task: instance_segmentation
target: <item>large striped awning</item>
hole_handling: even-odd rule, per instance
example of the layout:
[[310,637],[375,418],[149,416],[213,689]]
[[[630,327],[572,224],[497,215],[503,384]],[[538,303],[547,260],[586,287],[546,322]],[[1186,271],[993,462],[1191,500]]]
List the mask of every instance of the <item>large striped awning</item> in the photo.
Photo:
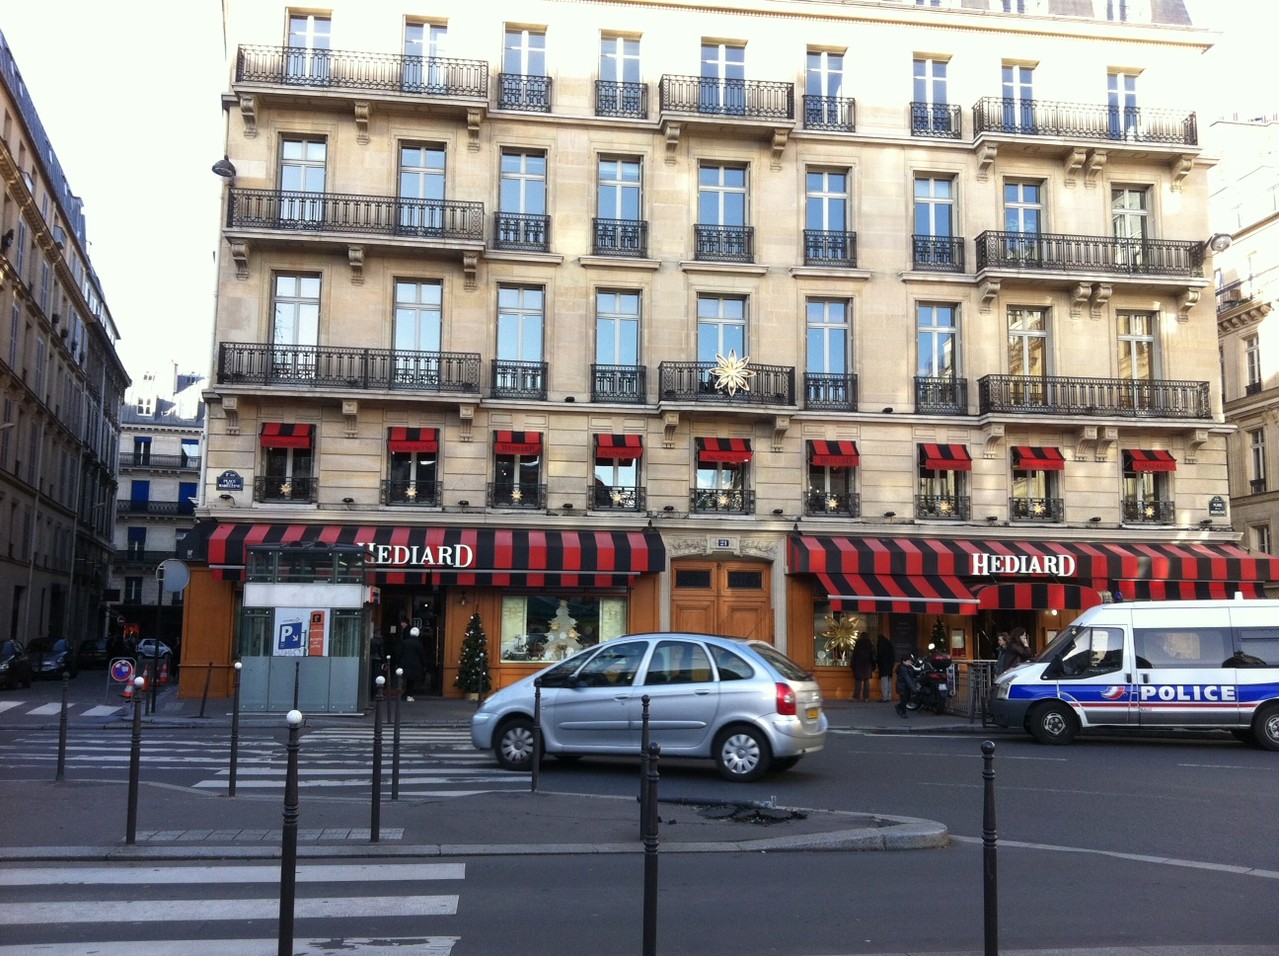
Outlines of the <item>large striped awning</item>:
[[388,450],[393,453],[433,453],[438,452],[438,429],[429,428],[390,427],[388,431]]
[[857,467],[860,460],[859,452],[855,441],[847,440],[824,441],[811,439],[808,443],[809,449],[809,460],[811,464],[820,467]]
[[634,461],[643,456],[643,441],[642,436],[635,434],[599,434],[595,436],[596,443],[595,458],[610,459],[620,461]]
[[753,458],[750,439],[739,438],[695,438],[698,464],[733,463],[747,463]]
[[968,471],[972,470],[972,460],[966,447],[961,444],[920,443],[919,448],[919,461],[922,468],[933,470]]
[[1065,460],[1061,451],[1054,447],[1028,446],[1013,446],[1012,451],[1013,468],[1019,470],[1050,471],[1059,471],[1065,469]]
[[499,430],[494,433],[494,453],[501,455],[536,455],[542,452],[542,432],[532,432]]
[[260,446],[264,448],[310,449],[313,445],[314,424],[267,422],[262,424],[260,434]]
[[1165,450],[1159,450],[1125,449],[1123,453],[1123,470],[1127,472],[1166,472],[1175,471],[1177,463],[1171,453]]
[[1246,598],[1259,598],[1265,596],[1258,582],[1249,581],[1245,582],[1140,580],[1140,581],[1118,581],[1118,593],[1128,600],[1200,600],[1205,599],[1230,600],[1240,593]]

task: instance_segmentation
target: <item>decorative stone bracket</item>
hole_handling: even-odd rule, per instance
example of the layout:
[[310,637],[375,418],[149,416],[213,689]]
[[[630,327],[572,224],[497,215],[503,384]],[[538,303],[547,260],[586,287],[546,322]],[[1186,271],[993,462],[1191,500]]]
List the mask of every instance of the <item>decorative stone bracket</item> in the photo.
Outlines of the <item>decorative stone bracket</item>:
[[1114,426],[1106,426],[1086,425],[1081,427],[1077,438],[1076,455],[1076,460],[1086,460],[1088,456],[1088,446],[1092,444],[1093,458],[1097,461],[1105,461],[1108,456],[1109,448],[1118,439],[1118,429]]
[[771,168],[779,171],[782,167],[781,158],[788,140],[789,134],[789,129],[785,128],[778,128],[773,131],[771,142],[772,159],[771,160]]
[[464,278],[464,289],[467,291],[474,291],[477,286],[478,252],[464,252],[462,258],[462,263]]
[[368,101],[355,101],[353,105],[354,109],[354,116],[357,133],[357,142],[361,145],[367,145],[369,141],[369,122],[372,111],[372,104]]
[[1100,318],[1104,309],[1111,297],[1113,290],[1112,285],[1105,283],[1097,283],[1093,288],[1089,305],[1091,317],[1095,319]]
[[361,285],[364,283],[364,247],[361,245],[350,245],[348,248],[348,259],[352,274],[351,278],[352,284]]
[[1188,289],[1178,298],[1178,320],[1183,323],[1188,321],[1190,312],[1199,302],[1201,295],[1200,290],[1196,289]]
[[1209,431],[1206,429],[1195,429],[1191,433],[1187,440],[1187,446],[1186,459],[1187,463],[1196,463],[1198,460],[1198,455],[1200,448],[1208,441]]
[[230,251],[235,268],[235,272],[237,280],[246,280],[249,275],[249,260],[250,250],[249,243],[242,239],[230,239],[229,243]]
[[1077,283],[1071,292],[1071,300],[1070,313],[1073,317],[1079,315],[1083,307],[1088,301],[1091,295],[1092,287],[1090,283]]
[[984,444],[983,453],[985,458],[994,458],[998,456],[998,445],[1005,435],[1005,427],[1003,423],[992,422],[985,425],[982,432],[982,439]]
[[220,399],[226,423],[226,430],[228,435],[240,435],[240,424],[238,404],[238,396],[232,395],[225,395]]
[[243,134],[245,138],[256,138],[257,132],[256,97],[249,95],[241,95],[239,99],[239,107],[244,125]]
[[1194,156],[1183,155],[1175,158],[1171,164],[1170,170],[1172,178],[1170,186],[1173,191],[1180,191],[1184,181],[1192,170],[1194,165]]
[[998,153],[998,146],[994,144],[984,144],[978,149],[977,158],[978,163],[976,176],[979,181],[986,181],[990,170],[995,163]]
[[480,128],[484,115],[484,110],[477,107],[467,109],[468,150],[474,152],[480,150],[479,136]]
[[771,449],[776,452],[781,452],[783,449],[783,442],[790,425],[790,416],[779,415],[774,418]]
[[474,405],[461,405],[459,408],[459,420],[460,426],[459,439],[464,442],[469,442],[473,441],[473,431]]
[[675,447],[675,434],[679,424],[680,417],[678,412],[674,411],[668,411],[663,414],[663,425],[664,429],[663,440],[663,447],[670,448]]
[[346,437],[353,438],[357,436],[357,423],[359,407],[359,400],[349,399],[344,399],[342,402],[342,413],[344,417],[345,433]]
[[1085,169],[1085,186],[1089,188],[1095,187],[1099,176],[1108,161],[1108,153],[1103,150],[1094,149],[1089,152]]
[[986,279],[981,283],[979,291],[980,297],[979,311],[983,314],[988,314],[991,309],[991,305],[1000,292],[1001,284],[1000,279]]
[[1087,157],[1087,151],[1081,148],[1076,148],[1069,151],[1064,161],[1065,181],[1066,188],[1075,188],[1077,175],[1083,167]]
[[679,142],[681,131],[681,124],[671,122],[667,122],[664,126],[664,131],[666,143],[666,148],[665,163],[668,165],[674,165],[676,161],[676,151]]

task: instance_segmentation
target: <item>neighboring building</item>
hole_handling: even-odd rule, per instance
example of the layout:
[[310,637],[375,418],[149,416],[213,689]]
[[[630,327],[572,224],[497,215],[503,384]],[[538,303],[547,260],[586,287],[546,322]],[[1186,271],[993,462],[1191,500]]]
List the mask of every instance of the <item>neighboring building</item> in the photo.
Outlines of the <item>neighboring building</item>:
[[171,589],[161,594],[160,564],[177,556],[177,546],[194,524],[195,507],[198,501],[205,411],[201,390],[207,384],[204,375],[175,373],[172,380],[162,384],[153,373],[144,373],[125,394],[122,414],[119,464],[120,492],[116,504],[115,559],[111,585],[114,619],[137,626],[144,637],[156,635],[172,648],[181,643],[183,591]]
[[[227,180],[202,519],[188,541],[187,653],[225,665],[241,656],[256,701],[286,707],[294,687],[353,685],[345,700],[313,695],[310,709],[356,706],[368,646],[420,620],[437,663],[435,691],[452,694],[461,639],[474,612],[487,630],[498,685],[573,647],[631,629],[695,629],[770,640],[817,673],[829,693],[847,693],[852,681],[823,634],[841,611],[906,648],[943,633],[959,659],[993,657],[995,629],[1024,625],[1040,648],[1075,611],[1103,600],[1258,593],[1279,567],[1234,545],[1209,287],[1207,168],[1195,125],[1204,37],[1178,0],[893,3],[749,0],[737,5],[529,0],[504,24],[491,6],[441,1],[419,17],[389,2],[332,3],[324,13],[231,0],[227,158],[214,166]],[[327,604],[315,579],[359,585]]]
[[0,211],[0,634],[25,641],[66,638],[75,645],[106,634],[104,594],[111,561],[112,504],[115,500],[120,401],[129,380],[115,351],[119,336],[92,266],[81,200],[73,194],[17,66],[15,55],[0,33],[0,179],[4,188]]

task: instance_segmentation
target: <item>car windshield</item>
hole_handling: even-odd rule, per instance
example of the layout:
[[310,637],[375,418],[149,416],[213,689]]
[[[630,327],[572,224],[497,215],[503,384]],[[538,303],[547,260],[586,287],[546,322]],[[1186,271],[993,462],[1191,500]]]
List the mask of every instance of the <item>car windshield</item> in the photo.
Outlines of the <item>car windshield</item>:
[[1078,625],[1070,625],[1059,633],[1057,637],[1051,642],[1033,659],[1037,662],[1042,663],[1052,661],[1062,647],[1072,642],[1081,629]]
[[755,642],[748,645],[787,680],[808,681],[813,679],[810,674],[771,645]]

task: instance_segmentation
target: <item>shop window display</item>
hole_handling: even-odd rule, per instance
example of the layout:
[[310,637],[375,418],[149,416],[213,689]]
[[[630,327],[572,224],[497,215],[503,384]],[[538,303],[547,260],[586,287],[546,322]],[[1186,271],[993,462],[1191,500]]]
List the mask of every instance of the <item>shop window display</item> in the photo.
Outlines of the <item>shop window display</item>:
[[551,595],[513,595],[502,599],[500,658],[503,662],[544,664],[563,659],[585,648],[625,634],[626,602],[624,598],[600,598],[582,595],[559,597]]
[[813,627],[815,646],[814,664],[819,667],[849,667],[853,639],[867,638],[874,644],[878,638],[879,628],[878,616],[832,611],[828,602],[815,606]]

